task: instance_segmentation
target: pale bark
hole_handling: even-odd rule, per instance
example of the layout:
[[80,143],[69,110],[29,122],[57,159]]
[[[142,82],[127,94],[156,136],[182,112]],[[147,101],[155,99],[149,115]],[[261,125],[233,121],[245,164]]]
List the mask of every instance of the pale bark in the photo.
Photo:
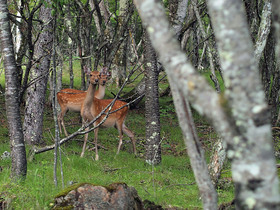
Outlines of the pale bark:
[[[95,22],[96,29],[98,34],[101,35],[101,22],[99,20],[98,15],[96,9],[93,13],[93,18]],[[90,0],[89,3],[91,10],[94,10],[95,8],[94,1],[92,0]]]
[[218,45],[218,50],[220,55],[226,89],[225,94],[235,125],[235,129],[238,135],[233,140],[232,147],[228,148],[227,155],[232,161],[232,173],[233,179],[236,185],[236,204],[237,208],[253,209],[275,209],[280,207],[279,184],[275,164],[275,160],[273,154],[271,128],[270,123],[269,114],[258,72],[257,64],[254,58],[253,46],[248,28],[243,2],[239,0],[234,1],[222,0],[218,3],[213,0],[208,0],[208,6]]
[[271,19],[272,11],[271,4],[271,0],[265,0],[265,2],[262,13],[261,21],[258,33],[257,40],[255,45],[255,49],[254,53],[255,55],[255,59],[257,63],[257,67],[258,66],[260,59],[266,45],[267,40],[270,32],[271,26]]
[[5,97],[6,113],[8,122],[12,161],[11,168],[11,177],[15,179],[15,180],[25,178],[27,173],[27,166],[25,146],[21,120],[20,114],[19,93],[19,85],[17,76],[18,74],[13,47],[11,31],[6,0],[0,0],[0,38],[1,44],[2,54],[4,58],[5,78],[5,84],[6,88],[5,93]]
[[210,162],[208,166],[209,173],[211,177],[211,179],[214,185],[216,186],[218,182],[223,168],[224,162],[226,159],[226,153],[225,146],[221,138],[218,138],[214,144],[214,145],[212,148],[212,152]]
[[[121,38],[125,38],[119,48],[114,59],[115,59],[114,64],[115,62],[115,67],[113,70],[115,71],[113,75],[115,76],[117,87],[120,87],[126,77],[126,64],[127,58],[126,60],[127,40],[127,36]],[[130,6],[129,0],[120,0],[119,3],[119,13],[118,22],[119,26],[122,26]],[[128,31],[127,29],[126,32]]]
[[[153,45],[156,49],[162,63],[164,65],[169,79],[173,97],[176,110],[187,147],[195,177],[201,194],[203,205],[205,209],[217,209],[217,195],[207,171],[207,165],[204,156],[204,152],[200,144],[198,137],[196,133],[188,100],[184,95],[186,93],[183,89],[187,88],[186,80],[183,85],[182,79],[185,79],[186,72],[179,74],[178,73],[181,67],[180,62],[183,62],[185,57],[180,48],[172,33],[170,33],[167,21],[163,9],[160,4],[153,1],[134,1],[135,3],[140,14],[142,20],[147,26],[147,30],[151,38]],[[195,73],[194,69],[192,69],[193,73]],[[200,80],[199,84],[202,84]]]
[[[15,32],[15,39],[14,46],[15,44],[15,49],[16,57],[20,49],[22,41],[22,34],[20,33],[20,29],[18,25],[14,26],[16,27]],[[20,23],[21,22],[21,18],[19,18],[20,16],[20,12],[19,10],[21,5],[21,1],[18,1],[17,6],[18,6],[17,10],[18,8],[17,14],[18,18],[15,19]]]
[[[205,115],[209,118],[215,128],[226,142],[228,146],[227,155],[232,161],[232,175],[237,187],[236,194],[236,198],[237,207],[250,209],[255,208],[263,208],[272,209],[279,208],[279,186],[273,154],[271,140],[271,134],[264,96],[253,55],[253,48],[249,33],[244,10],[242,6],[242,1],[209,1],[208,5],[218,44],[222,67],[225,73],[224,77],[225,83],[228,88],[224,96],[219,96],[207,83],[204,78],[197,73],[187,60],[185,56],[181,51],[179,45],[170,31],[163,9],[158,1],[150,0],[134,0],[137,6],[141,17],[147,27],[152,43],[158,54],[161,62],[165,67],[170,82],[174,84],[172,91],[180,93],[181,98],[188,98],[194,107],[200,114]],[[213,204],[213,199],[203,199],[205,209],[216,208]],[[198,181],[200,191],[204,185],[200,186]]]
[[[179,39],[180,41],[180,36],[182,31],[181,31],[183,27],[184,21],[186,17],[188,4],[188,0],[176,0],[177,2],[177,8],[176,6],[175,11],[174,18],[171,19],[172,25],[175,31],[175,33]],[[171,4],[173,4],[172,1]]]

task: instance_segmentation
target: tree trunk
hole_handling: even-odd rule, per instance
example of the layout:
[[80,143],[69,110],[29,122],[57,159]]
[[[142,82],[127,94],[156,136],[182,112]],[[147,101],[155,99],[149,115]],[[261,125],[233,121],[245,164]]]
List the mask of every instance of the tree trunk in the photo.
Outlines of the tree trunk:
[[274,126],[276,124],[278,112],[277,112],[279,105],[279,91],[280,87],[279,74],[279,68],[280,66],[276,64],[276,60],[275,49],[276,41],[275,37],[272,32],[269,35],[268,39],[265,46],[263,59],[261,59],[259,66],[262,79],[262,81],[265,93],[267,102],[268,102],[271,113],[271,121]]
[[265,4],[263,8],[260,26],[259,29],[257,39],[255,46],[255,50],[254,52],[256,61],[258,66],[260,59],[266,45],[267,40],[269,36],[271,27],[271,21],[272,11],[271,4],[271,0],[265,0]]
[[161,61],[165,68],[170,82],[172,93],[177,114],[187,147],[195,177],[201,194],[203,205],[205,209],[217,209],[217,195],[207,170],[207,165],[204,157],[204,153],[195,130],[194,124],[188,101],[184,96],[182,90],[186,89],[188,85],[186,81],[178,83],[180,79],[185,79],[186,74],[182,74],[178,75],[178,70],[181,66],[180,65],[183,60],[184,56],[181,52],[180,47],[175,39],[173,34],[169,33],[169,29],[163,8],[161,6],[160,2],[155,3],[154,1],[145,1],[145,7],[142,1],[138,0],[134,0],[144,25],[146,25],[153,45],[157,51]]
[[209,0],[208,5],[211,21],[213,25],[218,46],[226,89],[225,96],[232,114],[232,119],[235,123],[237,136],[233,140],[227,154],[232,161],[232,174],[236,187],[236,207],[240,209],[276,209],[280,207],[279,185],[273,152],[271,130],[269,114],[258,72],[258,69],[254,57],[253,46],[248,28],[243,2],[240,0],[233,1],[223,0],[218,4],[213,0]]
[[[121,38],[124,39],[119,47],[119,48],[114,59],[115,66],[114,71],[115,71],[114,74],[113,74],[116,80],[116,83],[117,87],[121,87],[125,78],[126,78],[126,60],[127,53],[126,55],[127,47],[127,37],[125,34],[125,36]],[[122,26],[129,9],[130,4],[128,0],[120,0],[119,5],[119,13],[118,22],[119,26]],[[127,31],[126,29],[126,33],[128,33]]]
[[[43,31],[40,35],[36,43],[35,48],[34,55],[36,59],[40,59],[40,63],[35,65],[31,73],[31,79],[39,78],[38,80],[28,88],[27,93],[26,107],[25,112],[24,127],[24,131],[25,141],[29,144],[33,145],[42,143],[43,127],[43,117],[47,85],[49,72],[53,38],[52,35],[52,25],[51,8],[47,7],[43,5],[40,10],[40,18],[45,25],[44,26]],[[50,4],[50,1],[47,2]]]
[[74,87],[74,79],[73,64],[73,60],[72,47],[72,43],[69,45],[71,46],[69,52],[69,75],[70,81],[69,88],[73,89]]
[[[135,0],[138,10],[143,22],[147,25],[151,41],[158,54],[160,61],[164,65],[169,81],[173,84],[172,93],[178,92],[181,99],[188,98],[196,110],[209,118],[215,128],[228,145],[227,155],[232,161],[232,171],[233,179],[236,184],[236,204],[239,209],[278,209],[280,200],[279,186],[272,146],[269,119],[258,71],[254,62],[253,48],[241,0],[234,1],[226,0],[219,1],[209,0],[208,5],[218,45],[224,76],[225,84],[228,89],[223,96],[218,95],[206,81],[204,77],[199,75],[187,60],[186,56],[182,53],[173,33],[171,33],[161,3],[154,0],[147,0],[143,1]],[[204,182],[198,184],[202,196],[205,209],[216,209],[214,197],[204,197],[206,192]],[[180,121],[180,127],[184,125],[181,121],[187,117],[179,113]],[[185,110],[189,106],[185,103],[181,103],[181,107]],[[185,131],[183,135],[191,135]],[[198,174],[195,173],[196,179]]]
[[225,147],[221,138],[218,138],[216,142],[214,144],[211,154],[210,162],[208,166],[209,173],[211,177],[211,180],[216,187],[219,180],[226,156],[226,152]]
[[152,46],[147,33],[145,31],[144,37],[145,53],[144,51],[145,67],[145,94],[146,98],[145,103],[145,108],[146,130],[146,162],[151,165],[156,165],[161,163],[161,159],[160,124],[159,103],[158,80],[158,74],[159,74],[157,66],[157,61],[156,54]]
[[0,11],[1,15],[0,20],[0,38],[1,42],[2,54],[4,57],[5,79],[5,84],[6,88],[5,93],[5,100],[7,120],[8,120],[9,132],[12,159],[11,176],[16,180],[26,177],[27,171],[27,166],[25,146],[20,113],[19,94],[19,88],[20,86],[17,78],[18,74],[17,68],[14,55],[13,45],[10,24],[8,16],[8,12],[6,0],[0,0]]
[[[280,60],[280,2],[276,0],[272,0],[272,1],[273,8],[272,6],[273,13],[272,14],[273,18],[273,26],[274,32],[276,39],[276,44],[275,49],[276,59],[277,73],[279,76]],[[278,115],[277,119],[276,124],[278,124],[280,120],[280,110],[278,110]],[[278,88],[278,98],[280,94]],[[279,100],[278,101],[279,103]]]

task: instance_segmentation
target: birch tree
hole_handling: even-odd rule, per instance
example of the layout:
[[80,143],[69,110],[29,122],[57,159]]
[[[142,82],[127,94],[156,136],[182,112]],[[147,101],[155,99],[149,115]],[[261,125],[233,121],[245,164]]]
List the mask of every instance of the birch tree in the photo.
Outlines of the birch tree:
[[7,4],[6,0],[0,0],[0,37],[2,52],[1,54],[4,56],[5,78],[5,99],[6,111],[9,129],[9,133],[12,159],[11,176],[16,179],[26,178],[25,177],[27,173],[27,166],[25,146],[21,120],[20,113],[19,92],[18,73],[16,65],[15,56],[13,46],[10,24],[8,14]]
[[[177,41],[174,35],[169,32],[168,24],[161,5],[151,1],[138,1],[134,0],[142,20],[147,27],[151,41],[159,56],[161,61],[166,69],[172,92],[174,103],[181,128],[183,132],[185,143],[187,147],[193,171],[201,194],[203,205],[205,209],[217,209],[217,195],[207,170],[207,166],[204,155],[204,152],[199,141],[198,136],[196,132],[188,99],[182,95],[183,93],[181,90],[185,84],[181,84],[180,88],[176,85],[178,81],[178,77],[174,78],[177,72],[170,72],[170,66],[165,65],[169,62],[169,58],[174,58],[170,55],[176,56],[179,52],[183,54]],[[181,24],[179,21],[173,21],[179,25],[175,28],[177,36],[180,32]],[[166,60],[162,59],[162,52],[164,56]],[[177,16],[180,19],[185,16]],[[167,54],[163,53],[167,49]]]
[[236,149],[229,148],[227,154],[232,160],[232,173],[236,186],[236,206],[239,208],[275,209],[280,204],[279,187],[272,147],[272,138],[269,114],[258,72],[258,68],[257,63],[254,57],[254,51],[245,14],[244,6],[242,1],[234,1],[222,0],[218,5],[215,1],[209,0],[208,6],[218,45],[218,50],[220,55],[222,68],[224,72],[224,78],[226,89],[225,96],[230,106],[231,117],[234,121],[235,130],[239,137],[233,139]]
[[[153,0],[135,0],[141,18],[147,28],[153,45],[157,52],[160,60],[164,66],[170,82],[174,85],[172,94],[176,91],[181,98],[188,98],[195,109],[202,115],[206,116],[227,144],[227,155],[230,159],[232,164],[232,174],[236,187],[236,206],[240,209],[276,209],[280,207],[279,183],[273,154],[271,129],[268,110],[254,57],[254,51],[246,19],[244,6],[241,0],[232,1],[228,0],[222,0],[218,1],[210,0],[207,3],[218,46],[226,89],[225,94],[220,95],[208,85],[205,79],[197,73],[184,54],[170,29],[160,2]],[[207,200],[204,196],[203,203],[205,209],[214,209],[213,203],[211,196]],[[175,103],[176,110],[180,121],[186,118],[183,113],[179,113]],[[202,194],[205,186],[198,184]],[[189,135],[183,130],[184,136]]]

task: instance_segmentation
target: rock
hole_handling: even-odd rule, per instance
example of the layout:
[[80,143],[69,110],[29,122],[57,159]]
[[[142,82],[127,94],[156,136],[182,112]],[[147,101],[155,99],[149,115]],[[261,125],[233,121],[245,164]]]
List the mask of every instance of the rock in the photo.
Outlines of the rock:
[[130,210],[131,209],[140,210],[144,209],[142,202],[136,191],[134,187],[129,187],[124,183],[115,183],[106,187],[102,186],[97,186],[90,184],[76,184],[67,189],[60,195],[55,198],[55,204],[53,209],[59,209],[63,208],[72,209],[94,209],[103,210],[103,209]]
[[3,160],[6,159],[10,159],[11,158],[11,154],[7,151],[3,151],[5,152],[1,155],[1,159]]

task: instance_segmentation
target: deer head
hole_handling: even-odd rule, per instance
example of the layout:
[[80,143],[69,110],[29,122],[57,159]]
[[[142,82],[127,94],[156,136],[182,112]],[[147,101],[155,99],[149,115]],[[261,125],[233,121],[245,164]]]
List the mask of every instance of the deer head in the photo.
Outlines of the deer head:
[[100,73],[97,71],[94,71],[90,72],[89,76],[90,74],[90,83],[95,85],[98,84],[100,76]]
[[103,87],[104,86],[111,75],[111,73],[109,72],[107,67],[103,67],[100,72],[100,79],[99,77],[100,81],[100,83]]

